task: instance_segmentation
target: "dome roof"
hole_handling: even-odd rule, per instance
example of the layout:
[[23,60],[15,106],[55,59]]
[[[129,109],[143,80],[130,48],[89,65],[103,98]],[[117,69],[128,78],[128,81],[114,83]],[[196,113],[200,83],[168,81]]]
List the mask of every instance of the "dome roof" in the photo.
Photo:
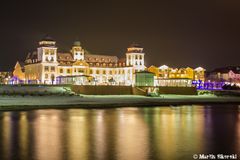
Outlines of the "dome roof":
[[75,46],[81,46],[81,42],[80,41],[76,41],[72,44]]

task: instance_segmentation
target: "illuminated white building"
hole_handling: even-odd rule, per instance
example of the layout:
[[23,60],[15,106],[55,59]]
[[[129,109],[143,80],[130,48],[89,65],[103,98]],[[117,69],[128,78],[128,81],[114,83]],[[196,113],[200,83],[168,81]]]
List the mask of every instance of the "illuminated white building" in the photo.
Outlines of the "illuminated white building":
[[39,42],[39,46],[35,52],[29,53],[25,61],[25,77],[26,83],[36,83],[51,84],[66,83],[85,84],[106,85],[110,84],[119,85],[133,85],[134,83],[135,72],[141,71],[145,70],[144,61],[144,57],[143,48],[136,44],[132,44],[127,50],[126,57],[121,59],[115,56],[103,55],[90,54],[83,49],[79,41],[76,41],[72,47],[71,51],[68,53],[64,53],[58,52],[58,48],[56,47],[56,43],[51,37],[47,37]]

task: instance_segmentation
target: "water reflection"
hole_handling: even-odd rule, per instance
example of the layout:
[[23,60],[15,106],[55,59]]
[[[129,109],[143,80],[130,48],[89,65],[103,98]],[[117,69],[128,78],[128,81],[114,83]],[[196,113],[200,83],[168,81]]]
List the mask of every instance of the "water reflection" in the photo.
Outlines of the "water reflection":
[[70,110],[66,111],[67,115],[68,115],[68,119],[66,122],[66,138],[67,148],[66,146],[67,152],[67,158],[70,159],[88,159],[89,151],[89,146],[90,144],[88,143],[89,139],[89,129],[88,127],[90,126],[89,121],[88,111],[86,110]]
[[62,158],[62,148],[63,142],[61,138],[61,134],[63,133],[62,127],[61,116],[61,111],[51,110],[37,110],[39,111],[35,111],[36,118],[35,118],[33,126],[34,146],[33,145],[35,154],[34,157],[39,160],[51,159],[52,160],[56,159],[57,160],[61,160]]
[[148,151],[149,147],[148,140],[148,131],[147,124],[145,123],[143,118],[138,109],[127,109],[123,110],[119,110],[117,116],[118,114],[118,118],[116,121],[116,139],[115,137],[116,145],[117,159],[121,160],[130,159],[144,160],[148,159]]
[[144,160],[151,159],[191,159],[193,153],[240,153],[240,110],[238,106],[192,106],[170,107],[144,108],[101,109],[97,110],[76,109],[58,110],[44,110],[13,112],[4,112],[0,113],[0,159],[33,159],[42,160],[49,159],[54,160],[69,159],[73,160],[78,159],[85,160],[98,159],[96,160],[115,159],[119,160],[132,159]]

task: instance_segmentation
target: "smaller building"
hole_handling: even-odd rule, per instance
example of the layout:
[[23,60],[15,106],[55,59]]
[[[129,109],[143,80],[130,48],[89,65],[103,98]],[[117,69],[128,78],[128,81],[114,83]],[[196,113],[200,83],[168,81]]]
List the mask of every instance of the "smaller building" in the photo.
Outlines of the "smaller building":
[[155,86],[170,86],[172,87],[177,86],[181,87],[179,86],[191,87],[192,85],[192,81],[204,81],[205,79],[205,69],[204,69],[201,67],[199,67],[195,69],[189,67],[183,68],[171,68],[166,65],[163,65],[159,67],[154,66],[150,66],[148,69],[148,71],[153,73],[155,76]]
[[207,80],[211,81],[220,82],[227,82],[236,83],[240,83],[240,67],[238,66],[227,66],[229,67],[217,68],[207,74]]
[[13,74],[12,81],[14,84],[25,83],[25,74],[24,67],[24,63],[22,62],[17,61],[17,62],[14,68]]
[[135,77],[135,86],[154,86],[154,73],[146,71],[139,71],[141,72],[136,72]]
[[9,84],[12,76],[12,72],[0,72],[0,84]]

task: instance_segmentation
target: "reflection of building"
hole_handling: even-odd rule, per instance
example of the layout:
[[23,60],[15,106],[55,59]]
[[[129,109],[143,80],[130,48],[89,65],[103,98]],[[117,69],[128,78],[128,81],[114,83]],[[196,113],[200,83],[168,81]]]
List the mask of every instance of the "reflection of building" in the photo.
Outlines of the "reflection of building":
[[171,68],[165,65],[158,67],[154,66],[150,66],[148,69],[148,71],[154,73],[155,75],[155,85],[158,86],[192,86],[192,80],[199,80],[204,81],[205,69],[199,67],[195,69],[189,68],[191,67],[183,68]]
[[[79,83],[74,80],[80,79],[86,83],[85,77],[89,77],[88,78],[87,84],[92,84],[105,85],[109,84],[124,85],[132,85],[134,82],[134,76],[135,72],[145,70],[144,61],[144,57],[143,48],[136,44],[131,45],[127,50],[126,58],[120,59],[116,56],[100,55],[95,55],[87,53],[81,46],[80,42],[76,41],[71,49],[70,53],[62,53],[58,52],[55,41],[51,37],[47,37],[39,42],[39,46],[36,52],[28,54],[25,63],[25,78],[28,83],[39,83],[54,84],[67,80],[71,79],[75,83]],[[82,76],[84,78],[79,78]]]

